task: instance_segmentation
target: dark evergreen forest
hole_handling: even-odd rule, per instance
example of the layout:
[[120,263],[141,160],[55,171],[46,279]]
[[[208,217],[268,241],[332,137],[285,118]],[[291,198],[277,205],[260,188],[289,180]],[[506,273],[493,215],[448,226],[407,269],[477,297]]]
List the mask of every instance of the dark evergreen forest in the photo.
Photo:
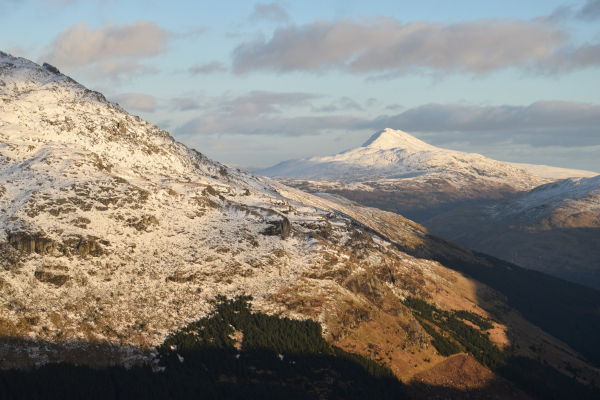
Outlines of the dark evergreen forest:
[[[436,306],[416,298],[408,297],[403,303],[410,308],[423,327],[433,337],[432,344],[441,355],[448,356],[461,352],[468,353],[483,365],[512,382],[520,389],[535,399],[546,400],[581,399],[587,399],[591,400],[600,398],[600,391],[580,383],[575,378],[570,378],[551,367],[543,364],[539,361],[524,357],[518,357],[506,352],[501,351],[490,339],[486,332],[493,327],[491,320],[485,319],[474,313],[465,310],[453,311],[440,310]],[[465,324],[462,320],[470,321],[480,329]]]
[[[167,338],[158,349],[159,355],[155,369],[149,366],[138,366],[128,370],[122,367],[112,367],[99,370],[68,364],[49,364],[30,371],[12,370],[0,372],[0,398],[13,400],[56,399],[277,399],[359,398],[398,399],[406,398],[403,386],[389,369],[363,357],[330,345],[323,339],[320,324],[311,320],[299,321],[252,312],[249,302],[252,298],[241,296],[231,300],[221,297],[214,300],[214,313],[189,325]],[[243,332],[243,351],[238,351],[233,335],[237,331]]]

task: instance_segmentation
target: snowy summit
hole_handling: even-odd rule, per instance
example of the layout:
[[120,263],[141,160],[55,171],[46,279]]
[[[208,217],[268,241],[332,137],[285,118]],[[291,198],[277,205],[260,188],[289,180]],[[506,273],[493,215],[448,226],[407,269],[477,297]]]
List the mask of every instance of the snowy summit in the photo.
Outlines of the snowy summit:
[[529,173],[525,170],[506,163],[493,160],[480,155],[438,148],[426,143],[403,131],[386,128],[376,133],[360,147],[348,150],[333,156],[304,158],[286,161],[256,173],[273,178],[282,178],[350,183],[396,179],[439,176],[449,177],[460,186],[461,182],[478,178],[512,186],[521,190],[530,189],[548,181],[548,180]]

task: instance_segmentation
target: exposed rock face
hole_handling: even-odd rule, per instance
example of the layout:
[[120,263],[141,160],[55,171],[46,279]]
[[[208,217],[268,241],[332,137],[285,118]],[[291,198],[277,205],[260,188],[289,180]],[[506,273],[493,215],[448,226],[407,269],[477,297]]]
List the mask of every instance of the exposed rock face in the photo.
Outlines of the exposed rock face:
[[263,234],[268,235],[274,235],[281,236],[282,239],[286,239],[290,236],[291,226],[289,219],[283,216],[282,220],[269,222],[269,227],[263,231]]
[[57,68],[47,63],[43,63],[42,67],[53,73],[58,75],[60,72]]
[[52,284],[58,287],[62,286],[69,280],[69,276],[64,274],[56,273],[51,271],[37,270],[34,274],[35,278],[40,282]]
[[24,254],[37,253],[43,255],[52,253],[55,247],[55,244],[53,240],[46,237],[42,234],[31,234],[23,232],[21,233],[13,233],[8,236],[8,242],[17,250]]

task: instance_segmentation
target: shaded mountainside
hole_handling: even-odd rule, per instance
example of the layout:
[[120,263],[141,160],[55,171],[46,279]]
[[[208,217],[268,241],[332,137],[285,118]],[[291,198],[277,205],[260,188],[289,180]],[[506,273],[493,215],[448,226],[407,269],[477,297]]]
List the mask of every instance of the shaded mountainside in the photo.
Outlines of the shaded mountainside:
[[256,173],[277,179],[283,183],[313,193],[326,192],[340,195],[364,205],[402,214],[408,218],[419,222],[466,204],[480,204],[511,197],[553,180],[530,174],[525,170],[506,163],[496,161],[477,154],[470,154],[438,148],[421,141],[402,131],[386,129],[375,134],[360,147],[327,157],[314,157],[286,161]]
[[433,218],[422,224],[435,233],[480,251],[514,263],[527,268],[540,271],[600,290],[600,177],[591,178],[569,179],[541,186],[526,194],[509,201],[496,203],[486,206],[460,208]]
[[329,182],[286,179],[277,179],[284,184],[311,193],[329,193],[342,196],[362,205],[400,214],[413,221],[421,222],[465,205],[479,205],[492,203],[502,199],[510,199],[522,192],[505,183],[482,182],[475,178],[466,176],[462,177],[459,185],[445,176],[430,176],[422,179],[383,180],[379,181],[364,182],[360,185],[349,185]]
[[210,318],[202,318],[168,337],[159,348],[154,366],[137,367],[127,370],[121,367],[112,367],[97,371],[84,367],[76,367],[71,364],[48,365],[30,372],[0,372],[0,395],[5,399],[141,399],[197,399],[200,393],[204,398],[269,399],[291,398],[296,399],[340,398],[357,399],[374,396],[383,399],[399,399],[406,398],[402,384],[389,369],[371,360],[344,351],[331,345],[323,339],[320,324],[309,320],[300,321],[274,317],[259,313],[252,313],[246,297],[239,297],[235,300],[219,299]]
[[[434,331],[428,332],[404,301],[411,296],[436,305],[441,310],[470,311],[484,318],[496,318],[488,337],[495,347],[512,355],[533,358],[586,386],[600,373],[586,360],[597,361],[598,340],[588,333],[596,328],[596,297],[573,298],[578,288],[551,281],[567,300],[567,308],[557,308],[553,323],[565,325],[560,332],[534,309],[528,315],[511,291],[509,267],[501,267],[463,247],[428,234],[422,227],[397,215],[334,199],[322,198],[219,164],[175,141],[168,133],[130,114],[52,68],[0,53],[0,332],[0,366],[3,370],[44,365],[51,372],[55,362],[65,361],[98,368],[111,367],[103,379],[121,379],[122,366],[134,367],[129,376],[142,381],[169,336],[210,314],[215,296],[252,295],[254,311],[272,316],[320,322],[326,343],[384,366],[404,382],[448,360],[434,344]],[[547,292],[532,292],[524,299],[545,311]],[[458,261],[483,274],[481,283],[447,267],[462,271]],[[567,313],[579,306],[583,322],[573,327]],[[520,274],[525,290],[533,289],[532,277]],[[495,287],[505,279],[509,287]],[[576,339],[571,329],[582,331]]]

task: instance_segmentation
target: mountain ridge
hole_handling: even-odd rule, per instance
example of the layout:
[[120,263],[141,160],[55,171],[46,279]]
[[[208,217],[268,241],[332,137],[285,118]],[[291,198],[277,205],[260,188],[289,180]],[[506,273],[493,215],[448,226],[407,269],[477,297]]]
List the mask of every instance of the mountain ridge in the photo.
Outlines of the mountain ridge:
[[390,129],[385,129],[374,134],[362,146],[331,156],[289,160],[267,169],[255,172],[281,181],[286,184],[312,193],[327,192],[341,195],[359,203],[398,213],[418,222],[423,221],[465,204],[481,204],[511,197],[553,180],[528,173],[525,169],[479,155],[438,148],[428,144],[404,132]]

